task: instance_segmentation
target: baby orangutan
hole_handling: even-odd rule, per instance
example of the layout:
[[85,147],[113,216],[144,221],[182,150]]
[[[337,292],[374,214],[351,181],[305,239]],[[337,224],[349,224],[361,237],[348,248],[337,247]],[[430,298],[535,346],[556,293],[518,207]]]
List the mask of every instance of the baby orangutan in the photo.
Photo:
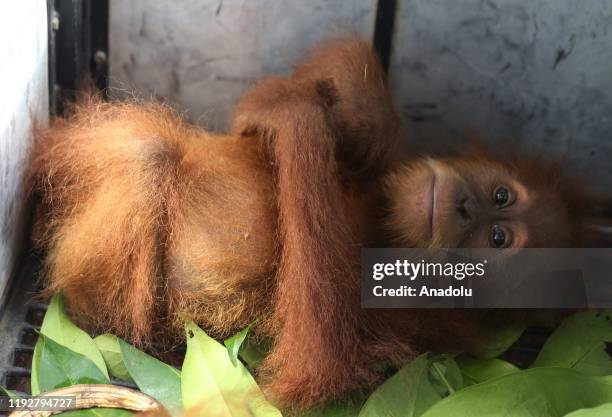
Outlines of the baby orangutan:
[[257,335],[273,337],[273,348],[259,371],[273,397],[280,403],[303,407],[337,397],[377,381],[372,365],[384,361],[401,365],[421,347],[436,344],[445,337],[453,343],[470,332],[457,312],[448,320],[437,320],[443,312],[365,310],[360,307],[360,250],[361,246],[454,247],[563,247],[575,245],[579,237],[580,209],[574,188],[554,170],[510,155],[498,160],[481,151],[443,158],[398,156],[398,116],[377,58],[368,44],[356,39],[343,39],[315,48],[310,58],[290,76],[268,78],[243,95],[235,111],[231,134],[211,134],[187,123],[165,106],[147,103],[106,103],[93,99],[79,105],[70,117],[55,121],[52,127],[40,135],[29,174],[36,203],[34,234],[36,245],[47,249],[46,280],[49,292],[61,290],[76,318],[94,330],[114,332],[136,343],[147,343],[180,328],[185,317],[195,321],[211,334],[221,338],[251,323]]

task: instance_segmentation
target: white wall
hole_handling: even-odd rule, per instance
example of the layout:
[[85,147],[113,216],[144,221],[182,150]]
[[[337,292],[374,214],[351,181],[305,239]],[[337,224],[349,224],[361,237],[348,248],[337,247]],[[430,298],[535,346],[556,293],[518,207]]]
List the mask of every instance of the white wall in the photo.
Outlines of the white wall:
[[454,145],[463,146],[461,139],[467,133],[484,140],[529,150],[535,153],[564,158],[569,167],[593,181],[592,187],[612,197],[612,29],[612,3],[608,0],[554,0],[536,1],[514,0],[454,0],[450,1],[400,0],[398,6],[394,44],[390,68],[390,83],[401,108],[407,138],[419,138],[412,144],[422,149],[422,144],[442,148]]
[[29,217],[24,203],[23,180],[28,154],[32,141],[32,130],[35,125],[44,126],[48,121],[48,71],[47,38],[47,5],[45,0],[30,0],[21,2],[2,2],[2,23],[0,27],[0,299],[6,290],[9,278],[15,269],[25,237],[25,220]]
[[172,101],[193,120],[210,129],[223,129],[227,124],[231,110],[242,91],[251,83],[263,75],[289,72],[294,61],[302,55],[303,49],[322,39],[352,32],[361,33],[367,40],[373,37],[377,0],[133,0],[110,0],[110,84],[113,96],[117,97],[134,91],[141,96],[154,96]]

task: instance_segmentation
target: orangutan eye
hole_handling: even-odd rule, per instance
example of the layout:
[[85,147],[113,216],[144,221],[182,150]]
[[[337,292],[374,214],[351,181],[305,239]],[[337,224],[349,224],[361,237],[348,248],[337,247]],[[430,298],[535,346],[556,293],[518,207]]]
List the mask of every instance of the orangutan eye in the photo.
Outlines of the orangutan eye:
[[507,242],[507,238],[506,233],[500,226],[494,225],[491,229],[489,240],[492,247],[496,248],[500,248],[505,246]]
[[501,186],[495,190],[494,195],[494,202],[497,207],[502,208],[500,207],[504,207],[509,204],[510,198],[510,192],[507,187]]

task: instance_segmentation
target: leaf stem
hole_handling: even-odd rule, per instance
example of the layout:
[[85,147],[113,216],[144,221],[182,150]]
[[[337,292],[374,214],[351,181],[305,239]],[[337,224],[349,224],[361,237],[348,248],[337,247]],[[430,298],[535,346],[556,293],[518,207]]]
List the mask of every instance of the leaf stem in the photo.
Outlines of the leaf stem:
[[449,391],[450,394],[454,394],[455,390],[450,384],[444,375],[444,374],[439,368],[437,363],[433,361],[432,365],[434,369],[438,374],[446,386]]

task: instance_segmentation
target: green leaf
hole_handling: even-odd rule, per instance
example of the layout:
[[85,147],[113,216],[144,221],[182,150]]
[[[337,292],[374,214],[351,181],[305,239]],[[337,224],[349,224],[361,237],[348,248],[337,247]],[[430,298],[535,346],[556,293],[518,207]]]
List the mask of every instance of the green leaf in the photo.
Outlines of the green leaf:
[[195,406],[200,406],[202,415],[213,415],[255,417],[272,416],[277,417],[281,416],[280,411],[268,403],[251,375],[241,362],[232,363],[225,347],[211,338],[196,325],[192,322],[187,322],[185,326],[187,337],[187,350],[182,369],[182,396],[185,409]]
[[564,320],[551,336],[547,340],[532,367],[553,366],[559,366],[569,368],[574,368],[583,372],[592,372],[596,375],[610,374],[610,364],[605,365],[599,370],[593,369],[592,365],[606,363],[605,358],[611,359],[605,351],[605,342],[612,342],[612,312],[607,311],[603,313],[591,312],[584,312],[576,314]]
[[63,417],[128,417],[134,414],[133,412],[123,409],[101,408],[93,408],[89,409],[84,409],[65,412],[59,414]]
[[571,368],[584,374],[598,376],[612,375],[612,361],[606,349],[606,346],[603,342],[598,344]]
[[266,355],[269,350],[270,341],[255,341],[253,337],[248,337],[241,346],[239,351],[239,355],[250,368],[255,368],[262,362]]
[[226,346],[232,364],[236,365],[238,358],[238,354],[242,344],[245,340],[250,330],[250,326],[247,327],[233,336],[229,338],[224,341],[224,345]]
[[9,390],[5,387],[1,385],[0,386],[0,391],[5,394],[5,396],[9,397],[10,398],[20,398],[23,396],[19,393],[11,390]]
[[493,378],[513,373],[521,370],[514,365],[506,361],[497,358],[487,359],[478,359],[470,357],[466,355],[463,355],[455,359],[460,369],[463,376],[463,380],[466,386],[483,382]]
[[425,353],[402,368],[378,388],[368,399],[359,413],[359,417],[394,417],[398,416],[407,417],[417,417],[443,398],[430,381],[430,361]]
[[350,399],[341,402],[339,401],[333,401],[323,406],[312,409],[301,415],[301,417],[354,417],[358,416],[363,400],[358,403]]
[[37,360],[33,362],[32,368],[36,369],[37,387],[43,392],[58,388],[81,384],[107,384],[111,382],[90,359],[56,342],[43,334],[40,334],[37,344],[39,351]]
[[444,354],[442,355],[434,356],[429,358],[431,364],[429,372],[430,381],[434,387],[442,397],[446,396],[462,388],[464,384],[461,372],[455,360],[451,355]]
[[41,394],[40,388],[38,382],[39,379],[38,374],[38,368],[40,361],[40,357],[41,351],[43,344],[42,337],[39,336],[34,348],[31,366],[31,376],[30,380],[31,390],[31,394],[34,396]]
[[118,379],[129,382],[134,382],[125,365],[119,343],[119,338],[110,334],[104,334],[96,337],[94,340],[105,361],[107,368],[112,376]]
[[491,327],[483,329],[482,333],[479,337],[476,344],[472,346],[469,353],[476,358],[494,358],[507,351],[510,346],[515,343],[527,327],[526,323],[522,321],[512,321],[501,328],[497,327]]
[[51,338],[56,342],[68,348],[89,358],[100,370],[108,379],[109,377],[104,359],[93,339],[85,332],[77,327],[69,318],[65,312],[64,308],[63,299],[60,293],[56,293],[53,297],[49,305],[40,330],[40,333]]
[[255,368],[262,362],[270,348],[270,340],[266,339],[262,340],[256,340],[250,333],[250,326],[249,326],[240,332],[224,341],[225,346],[227,347],[231,359],[234,365],[238,355],[250,368]]
[[583,409],[577,410],[566,415],[563,417],[607,417],[612,416],[612,403],[608,403],[593,408]]
[[594,407],[612,401],[612,376],[601,377],[584,375],[571,369],[555,367],[547,367],[515,372],[464,388],[439,402],[426,412],[422,417],[535,417],[561,417],[570,412],[581,408]]
[[120,350],[127,370],[139,389],[157,400],[167,409],[169,413],[175,416],[181,415],[183,410],[181,398],[181,374],[178,370],[139,350],[119,338]]

